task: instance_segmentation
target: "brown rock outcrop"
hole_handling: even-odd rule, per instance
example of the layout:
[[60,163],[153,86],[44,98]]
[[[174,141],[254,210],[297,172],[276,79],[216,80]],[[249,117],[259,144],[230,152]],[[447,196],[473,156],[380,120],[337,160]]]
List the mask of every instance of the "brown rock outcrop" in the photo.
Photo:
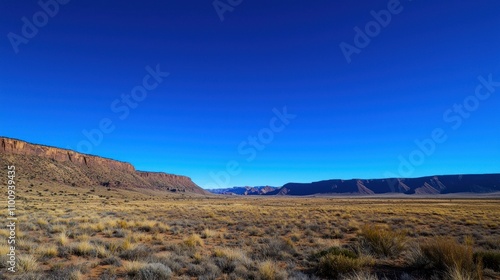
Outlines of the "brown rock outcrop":
[[130,163],[122,162],[116,160],[108,159],[91,155],[82,154],[74,151],[65,149],[29,143],[21,140],[6,138],[1,138],[1,144],[2,148],[0,152],[7,154],[13,154],[35,156],[47,158],[60,162],[66,162],[68,161],[76,164],[88,166],[102,167],[110,169],[121,170],[127,172],[135,172],[135,168]]
[[110,188],[152,188],[175,192],[190,192],[202,194],[207,194],[207,192],[195,184],[189,177],[158,172],[152,172],[136,171],[133,165],[129,163],[101,157],[76,152],[71,150],[29,143],[24,141],[0,136],[0,163],[7,164],[15,164],[21,175],[29,179],[58,182],[74,186],[94,185]]

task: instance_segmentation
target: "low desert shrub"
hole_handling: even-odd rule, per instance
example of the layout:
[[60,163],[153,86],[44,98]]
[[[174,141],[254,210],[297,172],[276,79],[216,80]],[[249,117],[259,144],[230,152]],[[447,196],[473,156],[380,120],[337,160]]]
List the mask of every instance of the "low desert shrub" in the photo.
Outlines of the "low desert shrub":
[[422,269],[426,267],[429,263],[429,261],[422,251],[421,246],[417,244],[411,244],[407,246],[407,249],[405,259],[406,261],[408,266],[414,268],[418,269]]
[[126,274],[130,276],[134,276],[138,274],[140,270],[146,266],[146,263],[138,261],[132,261],[124,264],[123,267]]
[[250,266],[252,262],[250,258],[247,256],[245,252],[240,249],[232,248],[216,248],[214,251],[214,256],[226,259],[230,261],[234,261],[238,263],[240,263],[246,266]]
[[159,263],[149,263],[139,269],[135,275],[134,279],[143,280],[166,280],[171,278],[172,274],[172,270],[167,266],[163,264]]
[[197,246],[203,246],[204,244],[203,240],[202,239],[199,235],[195,234],[192,234],[185,239],[184,239],[183,243],[188,247],[193,248]]
[[267,260],[259,264],[258,269],[261,279],[266,280],[283,280],[287,279],[287,275],[286,271],[280,269],[275,262]]
[[112,265],[118,267],[122,266],[122,263],[120,259],[114,256],[112,256],[107,258],[106,258],[101,261],[100,264],[103,265]]
[[318,265],[318,273],[323,276],[330,277],[337,277],[342,274],[350,273],[354,271],[357,271],[361,269],[363,265],[361,260],[357,258],[352,258],[342,255],[336,255],[330,254],[320,258]]
[[321,251],[317,253],[312,256],[311,260],[317,262],[316,270],[318,274],[324,277],[332,278],[336,278],[344,274],[352,273],[358,271],[363,268],[365,263],[357,254],[352,251],[348,249],[336,247],[332,247],[328,249]]
[[362,247],[366,248],[377,255],[385,257],[396,257],[404,250],[406,241],[406,234],[401,231],[393,231],[393,230],[374,225],[366,225],[361,227],[361,231],[359,234]]
[[72,266],[61,270],[55,271],[47,278],[44,279],[49,280],[81,280],[86,279],[84,275],[80,270],[79,268],[75,267]]
[[263,244],[255,246],[252,256],[254,259],[263,260],[269,259],[280,260],[286,260],[291,258],[296,252],[292,245],[294,244],[287,243],[285,240],[274,238],[272,239],[265,239]]
[[446,273],[450,279],[482,279],[482,266],[480,258],[476,259],[474,257],[472,242],[470,239],[466,239],[465,244],[460,244],[454,238],[440,237],[435,237],[421,244],[421,249],[424,256],[428,259],[430,268],[440,271],[446,271]]
[[131,260],[135,261],[139,260],[143,260],[152,254],[152,252],[150,248],[145,245],[141,244],[136,246],[133,249],[125,250],[120,254],[120,257],[125,260]]

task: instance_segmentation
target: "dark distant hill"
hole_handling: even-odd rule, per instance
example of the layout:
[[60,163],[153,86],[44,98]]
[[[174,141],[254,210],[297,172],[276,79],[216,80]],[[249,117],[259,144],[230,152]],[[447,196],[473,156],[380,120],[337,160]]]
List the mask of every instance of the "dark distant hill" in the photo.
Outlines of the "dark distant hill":
[[189,177],[159,172],[152,172],[138,171],[129,163],[76,152],[71,150],[29,143],[24,141],[4,137],[0,137],[0,165],[7,170],[7,165],[15,165],[17,178],[29,181],[34,180],[38,181],[55,182],[72,187],[99,187],[111,189],[117,188],[124,189],[149,189],[188,193],[209,194],[193,182]]
[[500,191],[500,174],[479,174],[477,175],[450,175],[432,176],[416,178],[398,178],[362,180],[364,179],[341,180],[337,179],[320,181],[309,183],[290,183],[286,184],[275,193],[281,195],[302,195],[325,194],[353,194],[366,195],[390,193],[417,194],[437,194],[460,193],[466,192],[471,193],[487,193]]
[[248,186],[244,187],[234,187],[230,188],[214,189],[209,189],[208,191],[215,194],[234,195],[257,195],[272,194],[276,194],[279,189],[279,188],[276,187],[264,186],[253,187]]

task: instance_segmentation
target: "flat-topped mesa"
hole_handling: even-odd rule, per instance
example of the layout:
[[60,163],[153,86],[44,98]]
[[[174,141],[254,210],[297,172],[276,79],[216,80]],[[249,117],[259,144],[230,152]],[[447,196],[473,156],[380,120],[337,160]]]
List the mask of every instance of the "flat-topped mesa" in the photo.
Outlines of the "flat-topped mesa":
[[135,171],[137,172],[135,173],[145,180],[152,183],[156,186],[161,187],[182,186],[184,188],[188,188],[199,187],[195,183],[190,180],[192,179],[186,176],[177,175],[160,172]]
[[414,178],[394,178],[372,179],[356,179],[346,180],[336,179],[326,180],[309,183],[290,183],[286,184],[276,192],[280,195],[304,195],[327,194],[347,194],[366,195],[394,193],[425,195],[447,194],[454,193],[491,193],[500,191],[500,174],[474,174],[452,175],[443,175],[429,176]]
[[135,168],[129,163],[100,157],[91,155],[83,154],[70,150],[59,148],[29,143],[21,140],[1,137],[1,142],[0,153],[36,156],[47,158],[61,162],[70,162],[91,167],[102,167],[115,170],[119,170],[129,172],[135,172]]
[[161,172],[156,172],[136,171],[136,174],[143,178],[147,182],[159,188],[163,188],[167,190],[177,192],[177,191],[184,192],[190,192],[202,194],[207,194],[207,192],[195,184],[190,178],[186,176],[170,174]]

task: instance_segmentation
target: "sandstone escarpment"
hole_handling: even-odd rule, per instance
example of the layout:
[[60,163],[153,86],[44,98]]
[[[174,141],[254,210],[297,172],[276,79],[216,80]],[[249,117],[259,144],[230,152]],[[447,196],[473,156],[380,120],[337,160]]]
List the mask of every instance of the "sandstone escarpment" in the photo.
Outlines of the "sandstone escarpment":
[[193,182],[189,177],[158,172],[150,172],[136,171],[133,165],[129,163],[76,152],[71,150],[29,143],[21,140],[0,137],[0,164],[4,166],[9,165],[15,165],[18,175],[30,180],[57,182],[71,186],[96,186],[108,188],[140,188],[159,189],[172,192],[189,192],[203,194],[208,194]]
[[1,138],[1,152],[7,154],[12,154],[43,157],[60,162],[70,162],[79,165],[84,165],[88,167],[96,167],[119,170],[127,172],[135,172],[135,168],[129,163],[104,158],[91,155],[87,155],[65,149],[29,143],[21,140],[6,138]]

